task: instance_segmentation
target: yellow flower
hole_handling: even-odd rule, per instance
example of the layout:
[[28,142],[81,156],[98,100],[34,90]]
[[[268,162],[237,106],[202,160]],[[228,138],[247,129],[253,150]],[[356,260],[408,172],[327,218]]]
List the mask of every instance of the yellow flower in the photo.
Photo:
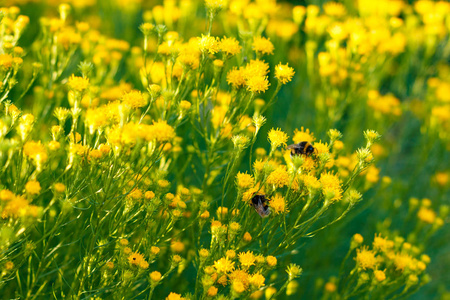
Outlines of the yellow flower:
[[426,223],[433,224],[436,218],[436,213],[432,210],[425,207],[421,207],[417,214],[417,217],[422,221]]
[[265,277],[258,273],[251,276],[249,281],[252,286],[256,288],[259,288],[265,285],[264,283],[265,281]]
[[206,219],[209,218],[210,214],[207,210],[203,212],[202,212],[200,216],[202,219]]
[[11,68],[12,67],[13,57],[9,54],[0,54],[0,67],[7,69]]
[[231,258],[229,259],[234,259],[236,256],[236,252],[234,250],[230,249],[231,250],[227,250],[226,253],[226,257]]
[[267,177],[267,184],[275,185],[276,187],[281,188],[288,185],[290,180],[289,179],[289,175],[287,171],[286,166],[282,165],[278,167]]
[[278,194],[272,198],[269,203],[270,206],[276,214],[284,213],[284,212],[288,211],[286,207],[286,203],[284,197],[282,197],[282,196]]
[[171,292],[168,296],[167,298],[166,296],[166,300],[182,300],[185,298],[182,298],[180,294],[175,293]]
[[332,293],[336,291],[337,289],[336,284],[332,282],[327,282],[324,287],[325,291],[330,292],[328,293]]
[[388,239],[386,238],[381,237],[381,234],[377,235],[375,235],[373,243],[373,248],[380,251],[385,252],[390,248],[392,248],[389,246],[391,246]]
[[148,268],[149,267],[149,263],[145,260],[143,260],[139,262],[139,267],[144,270]]
[[273,54],[274,47],[269,38],[261,37],[254,37],[253,39],[252,48],[255,52],[259,52],[262,54]]
[[124,94],[122,97],[122,101],[131,107],[134,108],[144,107],[146,105],[146,101],[144,97],[141,92],[136,90],[133,90],[129,92]]
[[143,261],[145,261],[143,255],[137,252],[133,252],[134,253],[130,253],[132,254],[128,256],[128,261],[129,263],[137,266]]
[[231,38],[225,37],[221,39],[219,47],[222,52],[228,54],[226,55],[232,56],[237,54],[240,53],[241,49],[241,47],[236,39],[232,37]]
[[252,239],[252,237],[249,232],[246,232],[243,236],[243,240],[247,242],[250,242]]
[[278,146],[286,145],[288,138],[287,134],[279,129],[273,129],[273,128],[269,131],[268,135],[268,139],[270,142],[272,147],[275,148],[280,147]]
[[212,37],[208,35],[204,35],[202,34],[201,38],[197,38],[198,46],[201,51],[206,53],[213,54],[217,53],[219,50],[219,43],[217,38],[216,37]]
[[308,174],[302,174],[300,178],[303,182],[303,183],[308,190],[316,190],[320,188],[320,182],[317,178],[312,175]]
[[266,257],[266,261],[268,266],[271,267],[272,267],[276,266],[277,262],[277,261],[276,257],[272,256],[271,257],[270,255]]
[[45,162],[48,158],[48,156],[45,147],[40,143],[42,142],[27,141],[23,147],[23,152],[24,154],[37,162]]
[[28,181],[25,186],[25,189],[28,194],[32,195],[36,195],[40,193],[41,189],[40,183],[38,181],[32,180],[33,181]]
[[156,271],[152,271],[154,272],[150,273],[150,279],[154,282],[158,282],[160,281],[162,276],[160,272]]
[[331,200],[334,201],[341,200],[343,191],[341,185],[341,181],[338,176],[330,173],[322,173],[320,179],[320,184],[321,182],[323,194],[327,197],[331,197],[330,201]]
[[171,246],[170,244],[170,249],[174,252],[175,252],[179,253],[184,251],[185,247],[184,243],[183,243],[179,241],[172,241]]
[[353,235],[352,240],[354,241],[358,244],[359,244],[363,243],[364,239],[362,235],[358,233],[357,233]]
[[150,248],[150,252],[154,255],[156,255],[160,252],[160,248],[155,246],[153,246]]
[[4,201],[8,201],[13,199],[14,195],[14,193],[9,190],[5,189],[1,190],[0,191],[0,200]]
[[146,191],[144,195],[145,199],[150,200],[154,198],[155,197],[155,193],[152,191]]
[[305,130],[302,126],[300,131],[297,129],[294,130],[294,135],[293,139],[294,143],[299,143],[304,141],[312,143],[315,139],[314,134],[308,129]]
[[218,273],[226,273],[224,274],[231,272],[234,268],[234,262],[228,260],[228,257],[224,257],[226,258],[222,258],[214,262],[214,267]]
[[230,70],[227,74],[227,83],[235,88],[239,88],[243,87],[246,83],[245,76],[245,72],[241,69],[237,69],[235,66],[234,68]]
[[75,91],[82,92],[88,88],[89,86],[89,78],[83,77],[79,77],[72,74],[68,81],[68,85],[70,89]]
[[413,264],[413,260],[411,256],[410,255],[398,253],[394,257],[394,264],[396,268],[396,270],[400,270],[403,271],[406,269],[410,269]]
[[280,63],[275,68],[275,78],[276,78],[283,84],[285,84],[291,81],[295,73],[293,68],[289,67],[288,64],[284,65]]
[[160,121],[155,122],[149,127],[147,132],[146,135],[146,139],[149,140],[155,140],[161,143],[167,142],[172,140],[175,136],[175,131],[173,127],[167,124],[167,122],[162,120],[158,120]]
[[212,286],[208,289],[207,294],[209,297],[213,297],[217,295],[218,290],[219,289],[213,286]]
[[324,13],[330,16],[339,17],[346,15],[346,9],[344,5],[340,3],[334,2],[327,2],[327,3],[323,5]]
[[245,291],[245,287],[241,281],[235,281],[232,286],[233,290],[237,293],[241,293]]
[[386,278],[385,272],[380,270],[375,270],[374,273],[374,275],[377,281],[380,282],[384,281]]
[[293,17],[294,22],[298,24],[302,23],[303,20],[306,13],[306,8],[303,6],[302,6],[298,5],[300,6],[295,6],[292,11]]
[[205,5],[208,9],[217,10],[221,9],[225,4],[226,6],[226,0],[205,0]]
[[244,75],[247,80],[253,77],[263,77],[267,75],[269,70],[269,64],[267,63],[263,60],[255,59],[257,60],[252,60],[245,66],[244,71]]
[[199,256],[203,258],[205,258],[209,256],[209,251],[206,249],[201,249],[199,252]]
[[259,93],[264,92],[269,89],[270,84],[268,80],[267,76],[252,76],[246,80],[247,90],[253,93]]
[[374,252],[370,250],[369,251],[367,247],[362,247],[364,248],[357,249],[357,253],[356,260],[358,266],[365,270],[365,269],[369,268],[370,269],[374,269],[378,263],[377,259]]
[[14,267],[14,263],[11,261],[7,261],[5,264],[5,269],[8,270],[12,270]]
[[437,172],[434,177],[434,178],[438,184],[442,187],[444,187],[447,183],[449,180],[449,173],[443,172]]
[[301,268],[297,265],[292,263],[286,268],[286,272],[288,273],[290,280],[299,276],[302,272],[302,268]]
[[192,104],[189,101],[183,100],[181,101],[180,101],[179,105],[180,109],[184,110],[185,111],[189,110],[190,109]]
[[63,183],[55,183],[54,186],[55,191],[59,193],[63,193],[65,191],[66,187]]
[[238,172],[238,173],[236,176],[237,184],[239,188],[244,189],[248,189],[254,185],[254,179],[252,175],[245,173]]
[[250,251],[246,251],[248,252],[242,252],[238,254],[239,260],[241,264],[244,268],[248,268],[253,265],[255,265],[255,258],[254,254]]
[[325,142],[325,144],[321,142],[315,142],[313,145],[316,150],[317,154],[325,153],[329,153],[329,148],[327,144]]

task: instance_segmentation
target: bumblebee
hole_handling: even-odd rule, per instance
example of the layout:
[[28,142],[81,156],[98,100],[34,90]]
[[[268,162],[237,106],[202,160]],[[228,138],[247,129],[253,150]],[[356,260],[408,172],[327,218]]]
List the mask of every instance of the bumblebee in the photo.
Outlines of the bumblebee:
[[317,152],[315,148],[309,142],[305,141],[304,141],[297,144],[293,144],[288,146],[289,147],[286,148],[291,150],[291,157],[297,155],[302,155],[309,156]]
[[264,218],[270,215],[271,211],[270,212],[270,208],[268,205],[268,199],[266,199],[265,195],[256,195],[251,199],[252,203],[251,204],[258,214],[263,218]]

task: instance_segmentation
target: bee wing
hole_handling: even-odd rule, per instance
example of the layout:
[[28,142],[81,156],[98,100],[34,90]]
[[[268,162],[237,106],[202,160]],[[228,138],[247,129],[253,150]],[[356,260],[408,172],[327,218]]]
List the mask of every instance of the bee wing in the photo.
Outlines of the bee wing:
[[264,206],[261,202],[253,206],[254,208],[259,215],[263,218],[267,217],[271,212],[269,207],[268,206]]
[[294,149],[298,147],[298,145],[296,144],[290,144],[292,145],[288,145],[287,148],[288,149]]

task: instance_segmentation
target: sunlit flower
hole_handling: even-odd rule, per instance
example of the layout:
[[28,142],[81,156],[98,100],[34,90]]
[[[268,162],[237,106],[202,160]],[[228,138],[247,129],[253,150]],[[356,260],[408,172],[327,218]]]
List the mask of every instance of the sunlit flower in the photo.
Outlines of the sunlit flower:
[[204,35],[202,34],[201,38],[198,38],[198,46],[201,51],[210,54],[214,54],[218,52],[219,50],[219,42],[217,38],[208,35]]
[[286,166],[283,165],[278,167],[272,172],[270,174],[267,178],[267,184],[271,184],[274,185],[279,188],[289,185],[290,177],[289,179],[289,174],[287,171]]
[[241,49],[241,47],[236,39],[232,37],[231,38],[227,37],[225,37],[220,40],[220,42],[219,47],[222,52],[230,56],[236,55],[236,54],[240,53]]
[[278,146],[286,145],[288,138],[287,134],[281,130],[272,128],[269,132],[268,135],[268,139],[270,142],[272,147],[275,148],[280,147]]
[[253,265],[255,264],[255,258],[254,254],[250,251],[246,251],[248,252],[242,252],[238,254],[240,263],[244,268],[248,268]]
[[288,64],[284,65],[280,63],[275,68],[275,78],[276,78],[283,84],[285,84],[291,81],[295,73],[293,68],[289,67]]
[[69,78],[68,85],[70,88],[71,89],[75,91],[82,92],[88,88],[89,86],[89,78],[84,77],[80,77],[73,75]]
[[254,184],[254,179],[252,175],[245,173],[238,172],[237,176],[236,174],[236,179],[238,187],[242,189],[247,189],[253,186]]
[[267,91],[270,85],[267,76],[252,76],[246,80],[247,90],[254,93],[261,93]]
[[340,200],[342,197],[343,189],[342,191],[341,181],[338,176],[331,173],[322,173],[320,178],[320,182],[322,187],[323,194],[328,197],[329,196],[331,197],[330,200],[335,201]]
[[133,108],[137,108],[142,107],[146,105],[146,101],[144,97],[140,91],[134,90],[132,92],[126,93],[122,96],[122,101],[127,104]]
[[214,267],[218,273],[227,273],[231,272],[234,268],[234,262],[230,261],[227,256],[226,258],[222,258],[214,262]]
[[256,52],[258,52],[262,54],[273,54],[274,47],[269,38],[261,37],[255,37],[253,38],[252,49]]
[[274,213],[278,214],[283,213],[287,211],[286,203],[285,198],[278,194],[272,198],[269,203],[270,207],[273,209]]

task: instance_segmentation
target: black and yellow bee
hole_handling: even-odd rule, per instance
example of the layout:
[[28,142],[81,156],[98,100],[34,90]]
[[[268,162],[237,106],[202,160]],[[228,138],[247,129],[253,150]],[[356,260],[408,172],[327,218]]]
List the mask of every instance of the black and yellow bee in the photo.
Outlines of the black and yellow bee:
[[268,205],[268,199],[266,199],[265,195],[256,195],[251,199],[252,203],[251,204],[259,215],[263,218],[264,218],[270,215],[271,211],[270,212],[270,208]]
[[309,142],[305,141],[304,141],[297,144],[293,144],[288,146],[289,147],[286,148],[291,150],[291,157],[297,155],[302,155],[309,156],[315,153],[317,153],[317,151]]

